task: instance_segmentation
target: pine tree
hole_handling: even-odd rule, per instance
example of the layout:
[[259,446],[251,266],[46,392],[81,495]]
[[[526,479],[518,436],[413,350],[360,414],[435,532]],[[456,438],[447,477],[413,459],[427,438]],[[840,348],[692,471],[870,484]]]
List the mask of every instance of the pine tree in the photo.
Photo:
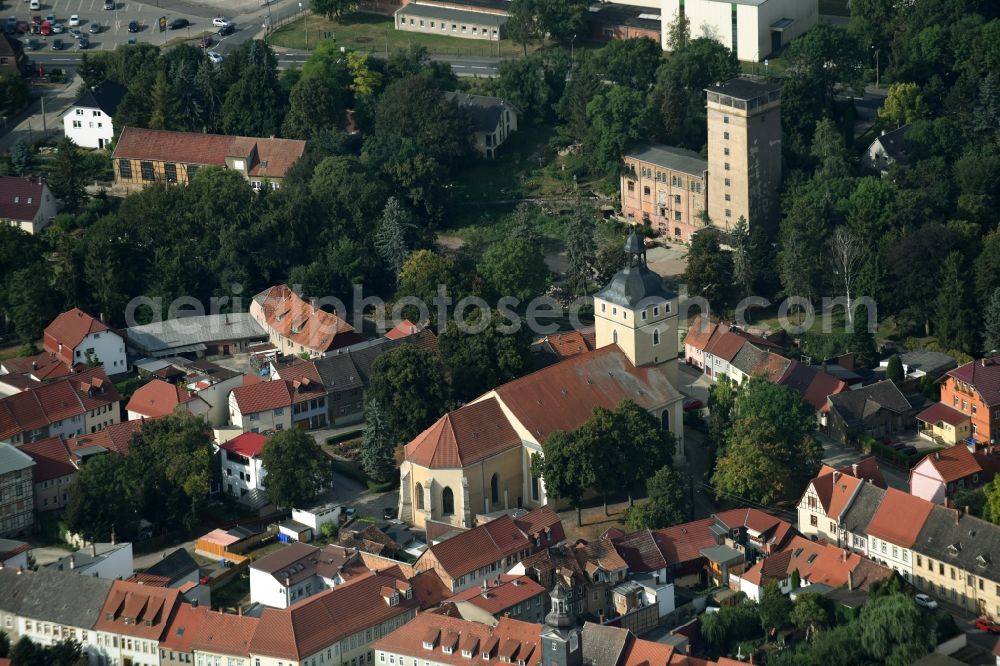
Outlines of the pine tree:
[[56,155],[49,177],[49,185],[53,193],[62,203],[67,212],[76,212],[85,197],[84,171],[80,151],[71,139],[65,137],[56,143]]
[[867,313],[863,317],[860,309],[854,316],[852,324],[853,328],[849,343],[848,351],[853,353],[855,357],[855,364],[859,367],[872,367],[878,359],[878,353],[876,341],[873,332],[869,330]]
[[935,302],[935,319],[938,341],[944,348],[970,352],[973,348],[973,336],[970,324],[973,316],[969,301],[969,291],[963,278],[962,254],[956,251],[949,254],[944,263],[939,281],[940,290]]
[[376,251],[381,259],[386,262],[398,282],[401,271],[409,255],[409,251],[406,245],[405,228],[413,225],[410,213],[400,203],[396,197],[390,197],[387,201],[373,239]]
[[898,384],[900,382],[904,379],[904,369],[900,358],[898,354],[894,354],[889,360],[885,372],[886,379]]
[[151,93],[151,110],[148,124],[150,129],[167,130],[178,129],[179,105],[164,71],[160,71],[157,75]]
[[596,257],[596,247],[594,237],[595,227],[593,215],[593,211],[584,204],[578,203],[569,222],[565,228],[565,240],[568,264],[566,274],[569,283],[575,294],[584,295],[588,292],[588,283],[592,275]]
[[984,351],[991,353],[996,350],[1000,350],[1000,288],[996,288],[993,292],[984,312]]
[[741,296],[746,297],[752,295],[755,277],[752,253],[752,242],[745,217],[741,215],[730,233],[730,244],[733,249],[732,253],[734,282],[738,286]]
[[375,482],[384,483],[392,479],[396,471],[395,453],[396,439],[389,424],[384,417],[381,405],[376,400],[369,400],[366,411],[366,424],[363,432],[361,452],[361,465],[367,475]]
[[34,165],[34,149],[28,142],[23,139],[18,139],[11,148],[10,159],[10,163],[13,175],[20,176],[24,176],[31,172]]

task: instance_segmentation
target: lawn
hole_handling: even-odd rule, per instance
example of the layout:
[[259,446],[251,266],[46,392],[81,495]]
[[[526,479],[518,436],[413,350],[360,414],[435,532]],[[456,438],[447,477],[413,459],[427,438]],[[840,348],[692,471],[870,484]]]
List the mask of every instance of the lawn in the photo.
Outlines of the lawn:
[[[353,13],[335,21],[321,16],[309,14],[278,27],[267,37],[267,41],[274,46],[298,49],[308,49],[315,46],[321,39],[333,39],[338,45],[357,50],[387,52],[407,49],[412,45],[425,46],[431,54],[461,56],[514,56],[523,55],[523,47],[510,41],[491,42],[453,37],[396,30],[391,17],[360,13]],[[539,47],[529,45],[529,52]]]
[[249,602],[250,592],[249,569],[238,574],[229,582],[219,588],[212,590],[211,597],[212,607],[218,609],[228,609],[240,607]]

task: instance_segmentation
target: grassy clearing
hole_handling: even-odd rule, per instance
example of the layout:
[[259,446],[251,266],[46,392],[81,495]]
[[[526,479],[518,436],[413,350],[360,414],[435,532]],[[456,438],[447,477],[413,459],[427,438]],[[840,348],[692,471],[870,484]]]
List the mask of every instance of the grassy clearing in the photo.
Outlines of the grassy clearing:
[[[439,35],[395,30],[393,18],[371,14],[353,13],[335,21],[311,13],[278,27],[266,38],[271,45],[297,49],[314,48],[322,39],[333,39],[337,44],[356,50],[386,52],[408,49],[412,45],[425,46],[431,54],[463,56],[519,56],[524,54],[522,46],[509,41],[492,42]],[[528,45],[529,52],[537,49],[540,45]]]

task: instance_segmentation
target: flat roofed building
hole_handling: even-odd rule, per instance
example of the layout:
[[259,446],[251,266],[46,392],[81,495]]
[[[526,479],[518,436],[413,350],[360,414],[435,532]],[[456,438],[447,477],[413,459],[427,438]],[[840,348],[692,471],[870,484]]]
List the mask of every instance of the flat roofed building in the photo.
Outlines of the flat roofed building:
[[499,41],[503,35],[503,27],[507,20],[507,16],[500,14],[481,11],[473,11],[446,6],[411,2],[398,9],[394,14],[395,26],[399,30],[451,36],[460,38]]
[[648,220],[660,234],[687,242],[696,231],[705,226],[702,218],[708,206],[708,162],[693,151],[657,144],[640,144],[624,154],[624,171],[621,177],[621,206],[623,215],[639,223]]

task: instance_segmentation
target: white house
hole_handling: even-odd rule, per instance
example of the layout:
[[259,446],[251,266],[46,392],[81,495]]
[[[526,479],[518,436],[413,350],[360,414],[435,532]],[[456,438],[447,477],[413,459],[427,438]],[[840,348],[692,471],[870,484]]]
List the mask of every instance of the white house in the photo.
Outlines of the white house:
[[124,339],[101,321],[76,307],[57,316],[44,330],[43,343],[45,351],[54,354],[70,367],[94,361],[102,365],[106,374],[111,376],[128,372]]
[[132,547],[131,543],[113,543],[93,543],[48,565],[48,568],[64,571],[68,571],[81,575],[112,580],[124,580],[130,578],[134,573],[134,564]]
[[246,432],[259,432],[278,431],[296,427],[308,429],[311,423],[326,423],[326,391],[322,384],[303,378],[299,380],[276,380],[240,386],[231,392],[229,398],[229,414],[231,423]]
[[19,227],[26,232],[32,234],[39,233],[51,223],[57,212],[57,201],[45,183],[38,179],[4,176],[0,176],[0,223]]
[[223,489],[229,494],[238,497],[257,489],[263,489],[263,480],[266,474],[261,461],[261,455],[267,438],[259,433],[249,432],[240,435],[220,445]]
[[112,120],[118,106],[127,92],[126,88],[112,81],[103,81],[85,92],[63,115],[64,135],[80,147],[104,149],[112,140],[114,131]]
[[321,534],[322,526],[331,523],[334,527],[338,526],[342,509],[341,505],[326,504],[306,509],[292,509],[291,521],[294,532],[284,529],[284,522],[279,527],[279,531],[297,539],[302,534],[306,535],[304,540],[309,541]]
[[274,608],[286,608],[304,599],[352,580],[366,572],[357,550],[334,545],[327,545],[322,549],[300,542],[295,542],[250,564],[251,602]]
[[818,22],[818,0],[663,0],[661,13],[662,29],[662,47],[669,51],[667,40],[670,26],[682,13],[690,22],[690,34],[692,38],[706,37],[716,40],[732,50],[740,61],[762,62],[770,55],[777,52],[795,38],[803,34]]

